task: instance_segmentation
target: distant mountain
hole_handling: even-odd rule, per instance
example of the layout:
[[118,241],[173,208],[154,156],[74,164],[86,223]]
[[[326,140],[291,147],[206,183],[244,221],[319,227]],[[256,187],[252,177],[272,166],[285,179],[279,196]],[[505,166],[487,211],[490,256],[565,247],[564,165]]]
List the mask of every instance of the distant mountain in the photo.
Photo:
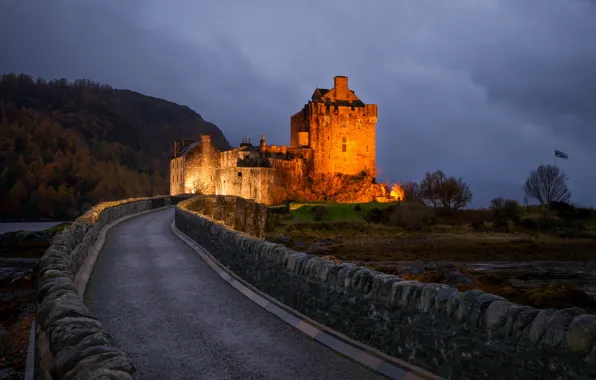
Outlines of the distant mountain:
[[216,125],[207,122],[190,108],[127,90],[119,90],[87,80],[80,80],[70,83],[63,79],[46,82],[41,79],[35,80],[25,75],[6,74],[0,76],[0,218],[48,218],[67,219],[78,215],[97,202],[131,197],[166,193],[168,189],[168,160],[172,153],[173,139],[199,139],[200,134],[209,134],[216,146],[223,150],[230,148],[230,144]]

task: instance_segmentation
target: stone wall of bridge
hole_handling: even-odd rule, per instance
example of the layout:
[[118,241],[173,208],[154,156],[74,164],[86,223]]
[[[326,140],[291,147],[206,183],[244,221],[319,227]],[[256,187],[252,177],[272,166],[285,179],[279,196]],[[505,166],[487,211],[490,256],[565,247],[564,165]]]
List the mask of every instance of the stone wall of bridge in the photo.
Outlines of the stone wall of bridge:
[[236,196],[212,195],[200,195],[179,204],[180,206],[216,221],[220,222],[236,231],[243,232],[251,236],[258,238],[262,238],[264,234],[267,208],[265,204],[255,202],[254,200],[246,199]]
[[511,303],[498,296],[477,291],[460,292],[446,285],[428,284],[405,280],[347,263],[337,264],[235,231],[223,224],[186,208],[187,202],[180,204],[176,210],[175,222],[178,229],[204,247],[221,263],[252,285],[294,309],[321,323],[354,339],[448,379],[593,379],[596,375],[596,315],[590,315],[577,308],[560,310],[546,309],[540,310]]
[[133,379],[134,366],[128,355],[112,345],[101,322],[94,317],[84,303],[75,285],[75,281],[104,227],[120,218],[127,216],[173,204],[188,197],[161,196],[150,198],[141,198],[102,203],[94,207],[65,229],[53,239],[52,243],[40,260],[36,277],[37,305],[36,323],[37,327],[37,341],[36,348],[39,366],[39,375],[42,380],[50,380],[75,379],[79,380],[96,379]]

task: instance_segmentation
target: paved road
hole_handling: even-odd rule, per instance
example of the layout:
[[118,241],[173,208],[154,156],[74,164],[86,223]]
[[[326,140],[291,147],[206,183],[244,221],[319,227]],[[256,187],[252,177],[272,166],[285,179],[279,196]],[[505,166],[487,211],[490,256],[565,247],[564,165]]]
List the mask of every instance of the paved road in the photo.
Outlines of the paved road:
[[173,208],[132,218],[110,229],[87,289],[86,301],[93,312],[104,324],[115,345],[130,353],[137,368],[139,379],[215,379],[375,379],[382,378],[364,367],[335,353],[267,312],[234,289],[207,266],[197,254],[172,234],[169,228],[173,217]]

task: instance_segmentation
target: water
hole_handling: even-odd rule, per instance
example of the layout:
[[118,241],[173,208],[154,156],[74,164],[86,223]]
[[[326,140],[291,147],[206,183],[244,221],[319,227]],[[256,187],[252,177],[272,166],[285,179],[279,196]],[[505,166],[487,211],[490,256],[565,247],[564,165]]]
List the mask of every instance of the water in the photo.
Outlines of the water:
[[41,231],[52,227],[63,222],[0,222],[0,234],[8,232],[13,232],[22,230],[31,231]]

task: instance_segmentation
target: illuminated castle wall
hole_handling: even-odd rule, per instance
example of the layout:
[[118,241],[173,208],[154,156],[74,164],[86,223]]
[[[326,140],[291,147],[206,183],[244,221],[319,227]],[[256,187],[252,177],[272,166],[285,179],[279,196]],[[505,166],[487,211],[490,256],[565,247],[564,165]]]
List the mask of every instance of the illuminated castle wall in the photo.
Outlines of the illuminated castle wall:
[[279,173],[289,174],[295,183],[301,183],[310,172],[321,173],[340,173],[355,176],[367,171],[373,178],[376,174],[375,135],[377,116],[377,105],[363,103],[348,86],[348,77],[335,76],[333,89],[317,89],[303,109],[291,117],[291,137],[290,146],[268,146],[263,134],[258,145],[252,145],[249,139],[243,139],[240,147],[220,152],[211,141],[208,135],[201,136],[201,141],[178,140],[174,141],[174,154],[170,163],[170,195],[195,193],[229,195],[235,195],[269,204],[273,202],[273,187],[279,183]]

